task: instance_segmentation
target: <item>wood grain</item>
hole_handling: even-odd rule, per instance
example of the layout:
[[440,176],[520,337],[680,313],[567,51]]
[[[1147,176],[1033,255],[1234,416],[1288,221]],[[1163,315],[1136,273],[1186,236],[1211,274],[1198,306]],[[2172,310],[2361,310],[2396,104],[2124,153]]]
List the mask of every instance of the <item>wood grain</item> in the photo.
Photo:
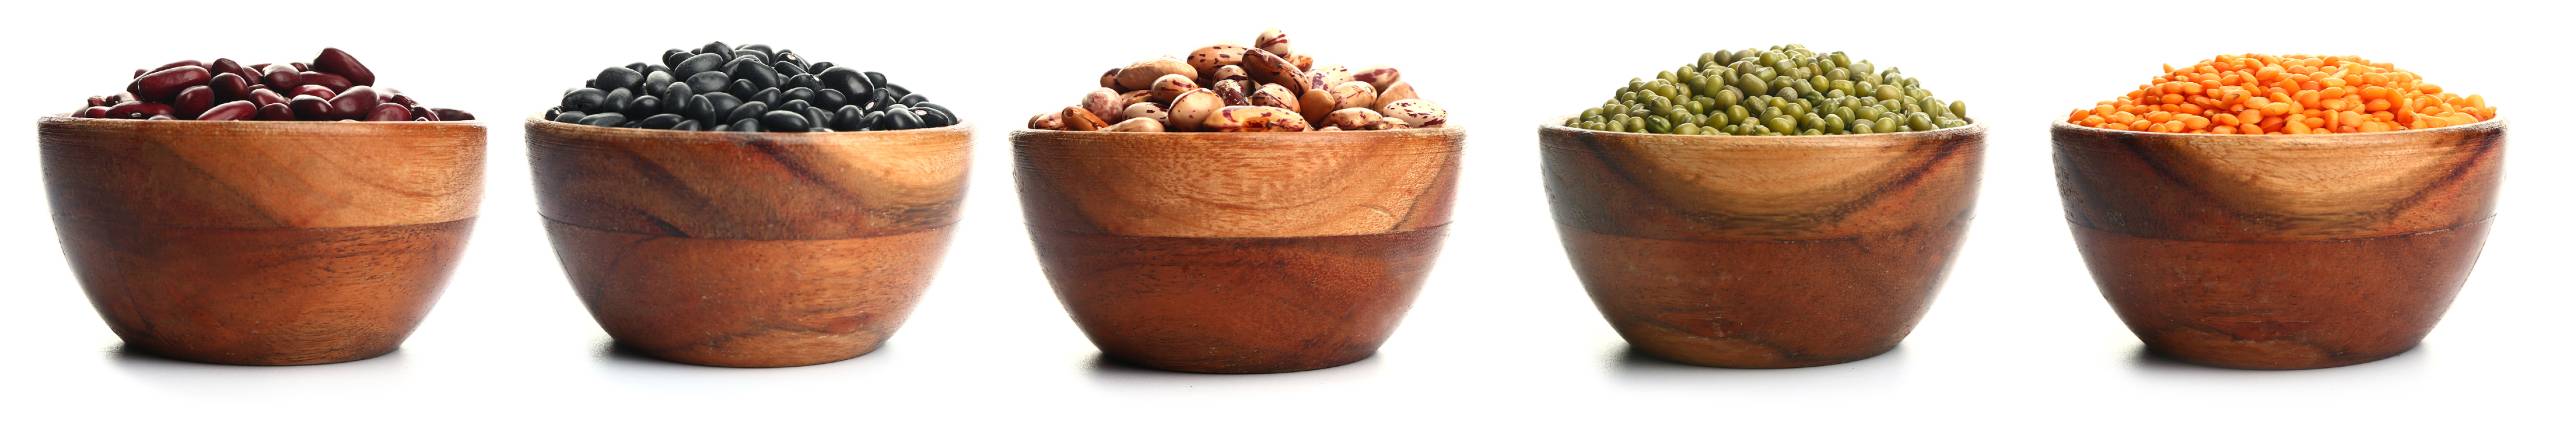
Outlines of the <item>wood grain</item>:
[[1859,360],[1889,351],[1915,327],[1940,285],[1966,230],[1981,174],[1983,129],[1977,126],[1921,133],[1794,137],[1673,136],[1590,131],[1550,124],[1540,130],[1548,194],[1569,258],[1601,313],[1635,349],[1669,360],[1716,367],[1773,368],[1816,366]]
[[2486,239],[2504,155],[2503,120],[2454,127],[2382,133],[2281,136],[2182,135],[2109,131],[2063,124],[2053,126],[2054,158],[2068,217],[2091,273],[2121,319],[2155,352],[2198,364],[2249,369],[2309,369],[2357,364],[2396,355],[2416,346],[2440,319],[2461,288]]
[[525,124],[538,195],[555,250],[588,310],[618,345],[668,361],[726,367],[786,367],[841,361],[874,351],[900,327],[929,284],[956,223],[967,180],[969,125],[884,132],[800,133],[711,133],[591,127],[537,120]]
[[1366,359],[1384,343],[1419,292],[1448,221],[1463,133],[1454,129],[1266,134],[1246,133],[1140,133],[1023,131],[1013,134],[1017,177],[1026,217],[1051,284],[1075,321],[1107,357],[1157,369],[1211,373],[1275,373],[1327,368]]
[[135,348],[178,359],[228,364],[289,365],[343,362],[373,357],[395,350],[434,304],[468,237],[481,191],[486,131],[477,124],[454,122],[195,122],[45,118],[39,125],[46,183],[64,250],[88,296],[114,332]]

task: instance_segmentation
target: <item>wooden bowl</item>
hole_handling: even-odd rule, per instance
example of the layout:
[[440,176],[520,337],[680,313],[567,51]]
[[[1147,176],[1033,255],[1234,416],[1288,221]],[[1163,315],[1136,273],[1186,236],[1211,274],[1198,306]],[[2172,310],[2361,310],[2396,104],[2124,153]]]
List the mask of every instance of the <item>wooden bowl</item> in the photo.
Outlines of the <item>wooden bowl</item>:
[[1826,136],[1689,136],[1604,132],[1548,124],[1540,130],[1550,204],[1570,260],[1603,316],[1636,350],[1671,361],[1729,368],[1783,368],[1828,365],[1868,358],[1891,350],[1914,328],[1934,296],[1964,235],[1980,179],[1984,130],[1978,125],[1929,132]]
[[1274,133],[1150,133],[1019,131],[1012,135],[1025,216],[1046,274],[1073,319],[1108,358],[1157,369],[1209,373],[1271,373],[1322,369],[1367,359],[1383,344],[1413,301],[1437,253],[1450,213],[1464,132],[1453,127],[1381,131]]
[[2052,128],[2055,164],[2070,223],[2093,277],[2122,320],[2155,352],[2202,365],[2255,369],[2302,369],[2341,366],[2382,359],[2412,349],[2440,319],[2466,278],[2488,231],[2503,158],[2503,120],[2461,126],[2386,133],[2250,136],[2125,132],[2058,123]]
[[485,155],[485,128],[469,122],[221,122],[120,120],[49,117],[39,120],[42,165],[53,217],[65,253],[92,304],[129,347],[181,360],[242,365],[304,365],[362,360],[394,351],[431,309],[463,248],[478,209]]
[[525,125],[539,202],[555,251],[590,313],[617,344],[645,355],[682,363],[735,367],[803,366],[849,359],[874,351],[906,320],[936,270],[958,217],[967,179],[970,137],[968,124],[922,130],[816,133],[753,133],[697,132],[595,127],[533,119]]

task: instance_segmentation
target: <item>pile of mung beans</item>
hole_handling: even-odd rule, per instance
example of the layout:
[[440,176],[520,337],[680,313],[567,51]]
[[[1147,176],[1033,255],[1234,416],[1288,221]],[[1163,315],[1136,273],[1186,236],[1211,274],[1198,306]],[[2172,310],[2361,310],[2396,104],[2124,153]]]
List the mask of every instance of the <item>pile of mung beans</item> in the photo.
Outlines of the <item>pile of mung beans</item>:
[[1080,104],[1033,117],[1028,128],[1049,130],[1139,132],[1267,132],[1377,130],[1438,127],[1446,123],[1447,112],[1431,101],[1420,99],[1395,68],[1373,67],[1355,72],[1337,64],[1316,64],[1313,58],[1292,49],[1288,35],[1275,29],[1262,32],[1251,47],[1223,43],[1197,49],[1184,59],[1163,58],[1147,60],[1104,72],[1100,80],[1102,88],[1090,92]]
[[1896,68],[1879,69],[1865,61],[1853,59],[1841,52],[1819,53],[1799,45],[1784,45],[1765,50],[1721,51],[1701,55],[1697,61],[1659,74],[1652,80],[1636,79],[1620,89],[1611,101],[1583,112],[1566,124],[1583,129],[1618,132],[1693,135],[1814,135],[1907,132],[1959,127],[1970,123],[1963,103],[1940,100]]

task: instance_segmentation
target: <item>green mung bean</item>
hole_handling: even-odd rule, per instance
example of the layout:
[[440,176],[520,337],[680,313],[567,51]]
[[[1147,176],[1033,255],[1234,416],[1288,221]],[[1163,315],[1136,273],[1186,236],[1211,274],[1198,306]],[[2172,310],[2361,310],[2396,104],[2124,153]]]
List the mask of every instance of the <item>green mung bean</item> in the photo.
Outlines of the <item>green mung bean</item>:
[[1970,123],[1963,102],[1939,100],[1913,79],[1890,67],[1879,70],[1869,62],[1854,60],[1842,52],[1817,53],[1798,44],[1765,49],[1723,50],[1699,55],[1697,62],[1657,73],[1652,79],[1634,79],[1616,92],[1617,98],[1585,112],[1568,124],[1580,128],[1620,132],[1691,135],[1806,135],[1887,133],[1960,127]]

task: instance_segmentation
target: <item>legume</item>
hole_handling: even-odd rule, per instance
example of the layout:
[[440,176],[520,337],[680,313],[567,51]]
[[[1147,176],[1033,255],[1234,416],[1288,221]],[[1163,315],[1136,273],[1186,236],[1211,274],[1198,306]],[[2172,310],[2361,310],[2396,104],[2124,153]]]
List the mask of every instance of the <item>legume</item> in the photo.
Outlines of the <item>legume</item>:
[[2396,69],[2392,64],[2372,62],[2353,56],[2330,56],[2246,54],[2224,55],[2181,69],[2163,65],[2164,73],[2142,88],[2093,108],[2074,110],[2066,121],[2083,126],[2109,129],[2171,133],[2242,134],[2313,134],[2390,131],[2451,126],[2485,121],[2496,117],[2496,109],[2485,104],[2481,96],[2445,93],[2440,86],[2423,82],[2417,74]]
[[469,113],[457,110],[425,108],[409,97],[391,89],[375,87],[375,74],[350,54],[335,48],[326,48],[310,63],[242,65],[226,57],[209,63],[193,60],[174,62],[152,69],[136,70],[125,92],[114,95],[89,98],[83,109],[73,113],[74,117],[161,120],[244,121],[255,120],[284,121],[448,121],[473,120]]
[[1634,79],[1603,105],[1586,110],[1566,124],[1582,129],[1635,133],[1698,135],[1812,135],[1888,133],[1959,127],[1970,123],[1963,103],[1942,101],[1895,68],[1878,69],[1867,61],[1853,60],[1842,52],[1819,53],[1793,43],[1764,50],[1721,51],[1701,55],[1697,62],[1661,72],[1652,80]]
[[671,49],[661,54],[660,63],[639,63],[605,68],[584,87],[565,92],[559,105],[544,114],[553,121],[597,126],[692,131],[779,132],[815,132],[916,129],[954,125],[960,120],[951,110],[886,79],[882,73],[861,71],[829,62],[809,62],[791,50],[778,50],[766,45],[731,46],[714,41],[697,50]]
[[1197,49],[1184,59],[1162,58],[1141,61],[1102,73],[1099,89],[1090,91],[1079,105],[1034,116],[1026,126],[1034,129],[1143,132],[1180,131],[1265,132],[1367,130],[1439,127],[1447,120],[1447,112],[1434,103],[1420,99],[1395,68],[1376,67],[1355,72],[1340,65],[1315,65],[1312,58],[1293,50],[1289,36],[1275,28],[1259,34],[1254,45],[1217,44]]

